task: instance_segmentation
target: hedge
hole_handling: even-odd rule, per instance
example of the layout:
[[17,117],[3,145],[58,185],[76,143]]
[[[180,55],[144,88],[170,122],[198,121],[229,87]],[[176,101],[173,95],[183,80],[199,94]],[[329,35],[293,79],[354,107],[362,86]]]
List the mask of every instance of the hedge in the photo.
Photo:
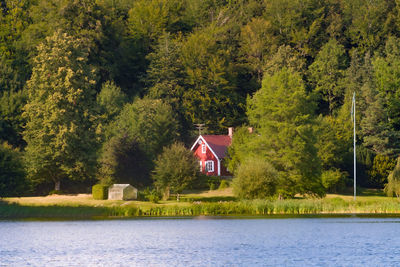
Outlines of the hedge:
[[92,187],[92,194],[93,198],[97,200],[101,200],[108,199],[108,186],[100,184],[97,184]]

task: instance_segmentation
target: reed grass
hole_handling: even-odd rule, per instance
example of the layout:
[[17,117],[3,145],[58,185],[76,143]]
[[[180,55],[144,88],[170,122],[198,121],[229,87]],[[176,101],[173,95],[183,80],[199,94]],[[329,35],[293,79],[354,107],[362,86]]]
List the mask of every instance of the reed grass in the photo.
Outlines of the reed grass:
[[187,203],[183,205],[179,203],[175,205],[156,205],[136,206],[132,205],[110,206],[66,206],[54,205],[44,206],[22,205],[3,202],[0,206],[0,219],[88,219],[144,217],[149,216],[198,216],[202,215],[209,216],[239,216],[244,215],[248,216],[285,215],[299,215],[322,214],[326,215],[345,214],[400,214],[400,201],[393,198],[387,198],[383,200],[372,200],[354,201],[344,200],[340,198],[332,198],[330,199],[306,199],[272,200],[232,201],[222,202],[199,202]]

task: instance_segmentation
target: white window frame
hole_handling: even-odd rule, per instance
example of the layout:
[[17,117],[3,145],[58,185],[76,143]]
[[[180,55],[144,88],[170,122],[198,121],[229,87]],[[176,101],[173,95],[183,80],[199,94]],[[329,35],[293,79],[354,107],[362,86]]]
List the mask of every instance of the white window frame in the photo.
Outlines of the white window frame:
[[214,172],[214,161],[210,160],[205,162],[205,167],[207,172]]
[[206,145],[204,144],[202,144],[202,153],[205,154],[206,152]]
[[200,171],[201,172],[203,170],[202,165],[202,161],[199,161]]

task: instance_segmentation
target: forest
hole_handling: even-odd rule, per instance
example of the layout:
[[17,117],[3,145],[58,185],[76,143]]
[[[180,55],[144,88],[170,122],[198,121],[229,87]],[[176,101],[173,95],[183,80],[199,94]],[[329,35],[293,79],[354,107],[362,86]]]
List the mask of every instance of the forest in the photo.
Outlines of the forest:
[[[81,0],[0,0],[0,196],[32,194],[47,194],[50,190],[81,191],[98,182],[128,182],[139,187],[148,187],[167,147],[190,146],[198,134],[195,124],[205,124],[207,134],[226,134],[228,126],[236,128],[226,164],[238,179],[236,185],[242,188],[249,187],[248,180],[262,177],[252,196],[277,195],[290,197],[299,194],[322,196],[327,192],[341,191],[353,184],[353,125],[351,112],[353,92],[356,97],[358,186],[370,188],[384,188],[399,156],[400,144],[400,3],[394,0]],[[254,133],[248,133],[248,127],[254,127]],[[250,198],[248,190],[241,195]]]

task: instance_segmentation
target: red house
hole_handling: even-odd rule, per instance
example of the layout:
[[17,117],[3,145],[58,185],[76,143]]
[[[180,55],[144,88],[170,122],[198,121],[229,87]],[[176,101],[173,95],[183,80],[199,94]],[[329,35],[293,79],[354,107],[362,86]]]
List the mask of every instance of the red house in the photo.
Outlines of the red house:
[[222,161],[225,157],[227,152],[227,148],[230,146],[232,139],[233,128],[229,128],[229,135],[200,135],[193,145],[191,149],[199,160],[200,169],[202,173],[211,176],[231,176],[226,167],[224,166]]

